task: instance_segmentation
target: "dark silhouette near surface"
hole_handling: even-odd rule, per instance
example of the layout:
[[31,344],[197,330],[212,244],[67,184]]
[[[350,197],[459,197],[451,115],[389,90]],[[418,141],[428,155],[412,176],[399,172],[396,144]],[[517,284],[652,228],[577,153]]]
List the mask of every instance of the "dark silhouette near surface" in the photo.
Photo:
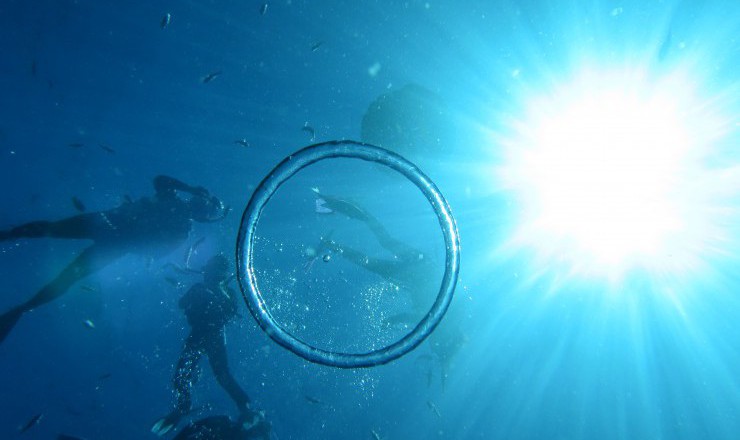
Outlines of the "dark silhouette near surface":
[[[169,253],[182,244],[188,237],[193,221],[208,222],[220,220],[227,211],[219,200],[202,187],[193,187],[171,177],[159,175],[153,181],[155,192],[154,196],[126,202],[112,210],[86,213],[55,221],[33,221],[8,230],[0,231],[0,240],[10,240],[26,238],[55,238],[92,240],[93,244],[87,247],[50,282],[39,290],[33,297],[0,316],[0,343],[5,339],[23,314],[54,300],[65,294],[72,285],[89,275],[98,271],[128,253],[133,253],[151,257],[158,257]],[[189,198],[181,197],[184,192]]]
[[240,421],[249,421],[253,423],[259,414],[249,409],[250,399],[234,378],[229,369],[224,336],[224,326],[237,316],[237,293],[226,284],[233,278],[228,260],[222,255],[216,255],[210,259],[203,269],[203,282],[193,285],[179,302],[180,308],[184,311],[191,330],[185,342],[173,380],[173,384],[176,400],[175,409],[168,415],[156,422],[152,429],[155,434],[164,435],[175,427],[183,417],[192,410],[191,386],[198,380],[198,365],[203,355],[207,356],[212,370],[217,381],[235,403],[240,414]]

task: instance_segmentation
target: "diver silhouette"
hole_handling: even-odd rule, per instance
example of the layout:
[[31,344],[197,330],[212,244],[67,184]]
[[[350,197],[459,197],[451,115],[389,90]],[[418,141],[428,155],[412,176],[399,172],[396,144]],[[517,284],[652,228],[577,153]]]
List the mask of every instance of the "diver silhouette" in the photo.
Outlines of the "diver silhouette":
[[[388,258],[372,257],[361,251],[326,238],[322,238],[322,247],[330,250],[353,264],[377,275],[408,293],[412,310],[390,316],[383,321],[387,327],[395,326],[412,327],[430,310],[432,300],[439,289],[439,282],[435,276],[439,269],[431,258],[426,258],[421,251],[393,237],[378,219],[355,203],[318,193],[317,212],[326,213],[335,212],[364,223],[373,234],[377,241],[392,257]],[[462,320],[458,309],[451,306],[440,324],[429,337],[430,348],[440,366],[440,376],[443,386],[452,360],[467,339],[460,327]]]
[[[33,221],[8,230],[0,231],[0,240],[27,238],[56,238],[93,240],[93,244],[87,247],[50,282],[43,287],[29,300],[0,315],[0,344],[5,339],[23,314],[54,300],[65,294],[72,285],[87,276],[100,270],[127,253],[133,253],[151,257],[166,255],[182,244],[188,237],[193,222],[212,222],[222,219],[227,211],[222,202],[202,187],[193,187],[169,176],[159,175],[153,181],[155,192],[154,196],[126,202],[115,208],[105,211],[86,213],[56,221]],[[186,193],[191,196],[185,200],[179,193]]]
[[203,269],[203,282],[193,285],[179,301],[179,306],[184,312],[191,329],[185,343],[176,367],[173,383],[176,399],[175,409],[171,413],[157,421],[151,429],[156,435],[164,435],[175,427],[184,415],[190,412],[192,404],[191,387],[198,379],[198,363],[203,355],[207,356],[212,370],[217,381],[235,403],[240,413],[240,421],[257,423],[260,415],[249,408],[250,399],[236,381],[229,370],[224,337],[224,326],[237,315],[237,293],[226,285],[233,279],[227,258],[222,255],[216,255],[207,262]]

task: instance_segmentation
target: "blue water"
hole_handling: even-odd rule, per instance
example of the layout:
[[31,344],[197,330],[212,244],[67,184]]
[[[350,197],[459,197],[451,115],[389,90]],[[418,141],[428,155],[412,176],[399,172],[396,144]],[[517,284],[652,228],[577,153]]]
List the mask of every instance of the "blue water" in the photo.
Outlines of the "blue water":
[[[740,433],[740,354],[737,204],[740,185],[735,175],[740,107],[740,7],[736,1],[667,2],[543,1],[179,1],[115,2],[107,0],[5,0],[0,3],[0,229],[39,219],[54,220],[77,214],[70,198],[78,197],[90,212],[114,208],[125,199],[152,195],[151,179],[162,173],[208,189],[233,210],[222,222],[194,225],[188,239],[167,256],[151,259],[130,253],[72,287],[67,295],[24,316],[0,348],[0,438],[54,438],[59,432],[88,439],[155,439],[149,427],[174,404],[171,379],[188,327],[177,301],[199,277],[175,273],[167,263],[182,265],[192,244],[205,237],[190,258],[197,269],[218,251],[233,256],[240,217],[253,189],[280,160],[311,142],[361,138],[363,115],[378,97],[413,84],[433,94],[446,111],[426,125],[439,147],[397,146],[398,151],[430,174],[453,207],[462,240],[461,276],[447,323],[462,332],[445,372],[433,360],[432,339],[398,361],[371,369],[341,370],[308,363],[269,340],[240,302],[240,317],[225,328],[231,370],[281,439],[731,439]],[[675,69],[692,72],[703,103],[725,114],[722,136],[714,136],[705,163],[724,171],[721,236],[712,249],[697,249],[694,270],[665,275],[634,266],[619,281],[573,276],[559,264],[545,264],[529,249],[510,251],[505,245],[517,230],[518,200],[484,171],[505,165],[505,144],[529,97],[566,81],[584,65],[645,67],[657,78]],[[323,235],[378,256],[383,252],[367,228],[342,216],[316,214],[312,189],[354,200],[377,216],[394,236],[421,250],[443,273],[444,250],[434,215],[420,194],[400,177],[372,164],[338,160],[321,162],[289,182],[271,202],[260,224],[257,268],[267,300],[279,320],[299,337],[325,348],[354,352],[378,348],[399,338],[403,330],[384,328],[382,318],[410,309],[409,301],[384,280],[332,254],[304,267]],[[26,300],[67,265],[87,244],[76,240],[26,239],[0,242],[0,265],[3,276],[0,312]],[[204,363],[202,377],[193,389],[195,411],[182,422],[214,414],[236,415],[236,409]],[[22,435],[18,430],[37,413],[44,416]],[[172,22],[163,30],[159,22],[169,12]]]

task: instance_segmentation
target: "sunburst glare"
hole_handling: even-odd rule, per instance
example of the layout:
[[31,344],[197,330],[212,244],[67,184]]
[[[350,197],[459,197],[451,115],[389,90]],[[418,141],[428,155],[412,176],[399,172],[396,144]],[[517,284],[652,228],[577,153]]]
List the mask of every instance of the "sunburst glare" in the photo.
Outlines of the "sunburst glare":
[[701,101],[690,78],[680,71],[655,77],[645,69],[616,70],[585,69],[570,81],[539,96],[532,96],[506,142],[505,162],[493,172],[498,183],[512,192],[518,206],[517,229],[506,246],[533,249],[537,264],[563,267],[571,274],[605,277],[616,282],[629,270],[637,267],[660,273],[690,270],[724,233],[711,202],[723,181],[709,178],[710,171],[703,163],[723,124],[722,116]]

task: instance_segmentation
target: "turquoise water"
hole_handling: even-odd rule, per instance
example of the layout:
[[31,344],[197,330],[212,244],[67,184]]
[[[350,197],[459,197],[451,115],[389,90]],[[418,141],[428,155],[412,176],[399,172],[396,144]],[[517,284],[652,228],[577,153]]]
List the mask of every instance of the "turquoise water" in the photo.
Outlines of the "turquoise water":
[[[172,376],[189,327],[177,301],[201,277],[176,270],[179,265],[199,269],[216,253],[234,256],[241,214],[257,184],[284,158],[308,144],[347,138],[379,144],[411,160],[433,179],[449,202],[460,231],[463,258],[453,305],[435,333],[411,353],[382,367],[343,370],[309,363],[274,343],[259,327],[240,298],[238,317],[224,329],[231,371],[281,439],[733,439],[740,430],[738,295],[738,132],[740,108],[740,6],[734,1],[671,2],[297,1],[3,1],[0,5],[0,178],[1,230],[36,220],[56,220],[85,212],[104,211],[153,194],[152,179],[161,173],[207,189],[232,209],[220,222],[194,223],[188,237],[163,254],[149,255],[124,242],[115,261],[73,285],[65,295],[24,315],[0,347],[0,438],[54,438],[61,433],[92,439],[156,438],[149,428],[174,405]],[[268,307],[287,331],[320,348],[350,352],[371,351],[401,338],[431,305],[444,269],[444,246],[434,214],[420,193],[402,177],[371,163],[335,158],[300,171],[270,202],[259,225],[255,266]],[[0,241],[1,312],[29,299],[89,245],[88,240],[24,239]],[[321,245],[323,238],[373,257],[399,262],[366,221],[317,208],[323,194],[351,201],[418,254],[417,260],[380,275],[352,262],[348,255]],[[236,418],[238,412],[203,360],[201,378],[193,387],[193,410],[181,423],[220,413]],[[616,105],[605,97],[630,97],[643,103],[625,113],[643,125],[592,121],[591,116]],[[540,145],[565,132],[567,147],[578,143],[569,125],[590,130],[585,150],[552,150],[539,161]],[[576,121],[558,119],[580,95],[596,100]],[[642,183],[620,201],[630,214],[598,203],[635,182]],[[641,230],[665,204],[670,228]],[[654,154],[652,147],[663,142],[650,127],[669,126],[665,147]],[[668,122],[641,111],[654,105]],[[604,187],[605,169],[621,173]],[[578,174],[567,192],[558,183]],[[543,119],[556,128],[552,132],[538,126]],[[583,159],[596,151],[597,165]]]

